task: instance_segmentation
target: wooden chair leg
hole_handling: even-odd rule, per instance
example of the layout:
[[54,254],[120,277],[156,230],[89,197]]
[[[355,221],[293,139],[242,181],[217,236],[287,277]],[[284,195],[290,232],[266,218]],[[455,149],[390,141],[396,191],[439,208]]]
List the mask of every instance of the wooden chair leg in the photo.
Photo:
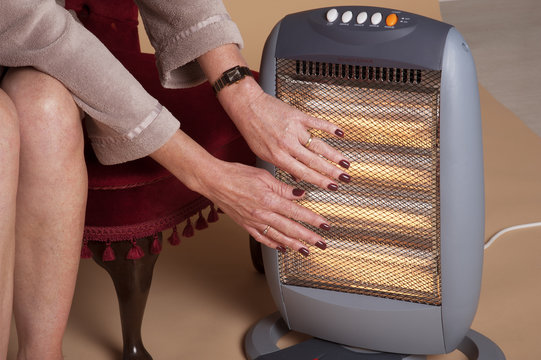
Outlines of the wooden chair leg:
[[250,251],[252,263],[257,272],[264,274],[265,272],[263,260],[262,250],[261,243],[257,242],[252,236],[249,236],[249,241]]
[[[133,246],[131,242],[118,242],[110,244],[115,254],[115,260],[103,261],[102,256],[107,245],[102,242],[89,242],[88,245],[92,251],[94,260],[110,274],[114,284],[119,304],[123,339],[123,353],[122,360],[152,360],[151,356],[144,347],[141,335],[141,326],[152,279],[154,266],[159,254],[151,254],[149,250],[154,237],[147,237],[136,241],[146,254],[141,258],[136,260],[127,260],[126,255]],[[162,237],[159,233],[159,241],[162,242]]]

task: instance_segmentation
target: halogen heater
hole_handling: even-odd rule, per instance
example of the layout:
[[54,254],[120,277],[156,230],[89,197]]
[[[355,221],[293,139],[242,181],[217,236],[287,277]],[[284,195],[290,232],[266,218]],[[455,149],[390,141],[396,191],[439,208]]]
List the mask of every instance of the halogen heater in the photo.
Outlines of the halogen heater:
[[[482,335],[469,329],[477,308],[481,282],[484,236],[484,184],[480,106],[475,66],[468,46],[457,30],[450,25],[418,15],[397,10],[360,6],[319,9],[288,15],[275,26],[265,45],[260,73],[260,82],[265,91],[308,114],[332,122],[345,132],[343,139],[313,129],[312,135],[327,142],[342,152],[351,163],[348,173],[353,177],[350,183],[339,183],[338,191],[325,190],[305,182],[295,183],[289,174],[264,162],[259,163],[278,179],[306,191],[306,197],[298,203],[329,219],[332,229],[327,231],[305,225],[326,240],[327,250],[311,247],[308,258],[290,249],[284,254],[265,247],[262,255],[267,280],[279,313],[261,321],[250,330],[244,342],[249,359],[424,359],[425,355],[448,353],[458,349],[471,359],[506,359],[498,346]],[[307,334],[315,338],[279,352],[276,340],[290,330]]]

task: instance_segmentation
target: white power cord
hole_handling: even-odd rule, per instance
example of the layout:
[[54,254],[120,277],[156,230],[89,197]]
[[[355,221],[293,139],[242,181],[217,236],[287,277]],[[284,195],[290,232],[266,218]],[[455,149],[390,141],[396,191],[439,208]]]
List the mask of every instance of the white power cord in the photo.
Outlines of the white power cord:
[[536,222],[532,223],[524,224],[512,226],[501,230],[496,233],[485,243],[484,248],[485,250],[493,244],[497,238],[498,238],[504,234],[511,231],[529,228],[541,226],[541,222]]

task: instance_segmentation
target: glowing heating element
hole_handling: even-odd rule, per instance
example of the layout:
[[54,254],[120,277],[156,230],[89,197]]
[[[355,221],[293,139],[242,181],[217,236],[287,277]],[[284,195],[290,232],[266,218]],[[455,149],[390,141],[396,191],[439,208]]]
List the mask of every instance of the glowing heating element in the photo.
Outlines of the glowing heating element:
[[338,125],[346,135],[343,140],[318,131],[311,132],[344,153],[352,164],[348,171],[353,181],[348,184],[341,183],[337,192],[326,191],[304,182],[294,184],[290,175],[278,169],[275,174],[278,179],[306,190],[306,197],[300,204],[326,217],[332,225],[332,230],[328,232],[305,225],[325,238],[328,248],[323,251],[312,246],[310,257],[304,257],[293,250],[279,256],[280,279],[283,284],[333,290],[441,306],[440,270],[439,166],[439,100],[441,71],[380,68],[277,59],[276,96],[305,112]]

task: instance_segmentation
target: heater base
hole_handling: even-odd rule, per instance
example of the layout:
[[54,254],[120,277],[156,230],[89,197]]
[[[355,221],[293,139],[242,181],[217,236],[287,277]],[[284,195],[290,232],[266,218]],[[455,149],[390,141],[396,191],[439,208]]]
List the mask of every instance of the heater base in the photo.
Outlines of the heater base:
[[[249,360],[295,360],[299,359],[352,360],[426,360],[427,356],[393,354],[389,353],[361,352],[335,343],[313,338],[285,349],[279,349],[276,344],[280,338],[287,334],[289,330],[278,312],[277,312],[261,320],[250,329],[245,338],[245,352]],[[499,347],[489,339],[476,331],[470,329],[458,348],[469,360],[505,360],[505,356]]]

